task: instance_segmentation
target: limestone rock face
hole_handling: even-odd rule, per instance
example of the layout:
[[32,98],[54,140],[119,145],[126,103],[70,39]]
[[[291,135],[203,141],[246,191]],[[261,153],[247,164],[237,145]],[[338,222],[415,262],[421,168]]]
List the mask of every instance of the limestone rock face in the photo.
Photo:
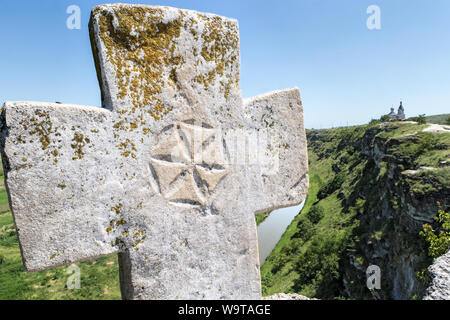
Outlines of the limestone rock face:
[[427,288],[426,293],[424,300],[450,300],[450,250],[447,253],[440,257],[436,259],[434,263],[428,268],[428,273],[431,280],[431,285]]
[[263,300],[318,300],[316,299],[311,299],[305,296],[300,295],[296,294],[288,293],[289,294],[283,293],[279,293],[269,296],[263,297]]
[[[413,136],[407,134],[391,140],[393,130],[398,130],[407,124],[390,123],[355,129],[352,134],[336,135],[337,131],[313,130],[308,132],[309,149],[317,156],[318,165],[343,174],[348,175],[360,165],[364,173],[359,179],[345,180],[352,184],[350,190],[340,190],[338,196],[344,208],[354,208],[356,198],[365,200],[363,212],[354,219],[359,223],[358,232],[359,243],[355,246],[356,250],[341,255],[343,272],[340,292],[345,296],[360,299],[382,299],[407,300],[422,297],[426,289],[417,273],[430,263],[428,255],[428,245],[419,234],[423,229],[423,223],[433,224],[438,209],[450,207],[450,186],[429,175],[406,175],[404,170],[417,170],[415,157],[399,156],[396,151],[406,144],[416,143]],[[367,289],[367,267],[376,264],[381,270],[381,290],[371,290]],[[352,147],[352,154],[355,160],[350,162],[347,156],[342,157],[342,151]],[[338,148],[330,153],[325,148],[332,138]]]
[[239,37],[237,21],[224,17],[165,7],[115,4],[93,8],[90,25],[91,39],[104,108],[26,102],[6,103],[3,109],[1,139],[7,188],[27,270],[38,270],[118,252],[122,295],[126,299],[259,299],[261,296],[255,212],[300,204],[305,198],[308,186],[306,141],[300,92],[296,88],[271,93],[243,102],[239,86]]

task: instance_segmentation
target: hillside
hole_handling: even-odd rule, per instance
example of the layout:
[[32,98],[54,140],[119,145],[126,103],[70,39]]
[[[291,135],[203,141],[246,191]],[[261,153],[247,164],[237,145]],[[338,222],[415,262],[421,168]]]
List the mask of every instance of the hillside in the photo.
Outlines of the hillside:
[[440,115],[426,116],[427,123],[432,123],[444,125],[444,124],[450,124],[450,123],[448,123],[448,119],[450,119],[450,114],[442,114]]
[[[278,292],[297,293],[310,297],[325,299],[412,299],[422,297],[425,284],[418,275],[432,262],[427,253],[427,247],[419,232],[425,222],[432,223],[440,205],[447,209],[450,205],[450,168],[448,164],[450,156],[450,133],[420,132],[428,126],[409,123],[395,123],[383,124],[375,123],[371,125],[325,130],[311,130],[307,132],[309,147],[310,171],[310,189],[304,209],[293,221],[262,268],[263,295],[270,295]],[[372,292],[367,289],[365,272],[368,265],[378,265],[382,271],[381,290]]]

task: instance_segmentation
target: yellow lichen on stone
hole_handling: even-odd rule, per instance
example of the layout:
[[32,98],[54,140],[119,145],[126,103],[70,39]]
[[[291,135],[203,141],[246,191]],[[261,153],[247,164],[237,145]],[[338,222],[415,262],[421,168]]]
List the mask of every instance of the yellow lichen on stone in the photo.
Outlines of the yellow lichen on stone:
[[205,20],[205,30],[201,36],[204,41],[202,46],[201,55],[206,62],[214,62],[215,68],[207,73],[199,75],[193,80],[204,85],[206,91],[209,87],[218,76],[225,76],[228,80],[224,87],[222,83],[224,97],[227,99],[233,84],[238,88],[239,84],[239,70],[231,68],[236,64],[238,57],[237,53],[239,45],[239,40],[237,26],[230,21],[224,21],[219,17],[207,18],[199,14],[197,18]]
[[[42,150],[46,150],[50,143],[50,139],[49,135],[53,132],[53,124],[48,113],[43,111],[36,110],[33,116],[29,119],[25,119],[19,122],[23,127],[24,130],[27,130],[30,135],[38,135],[41,143]],[[27,143],[21,136],[18,137],[18,142],[23,143]]]
[[[130,6],[117,7],[114,11],[105,10],[102,12],[94,11],[94,15],[99,15],[100,37],[106,48],[106,56],[115,69],[115,76],[118,89],[118,98],[123,99],[127,96],[132,102],[134,107],[127,110],[127,114],[132,114],[138,109],[148,114],[156,120],[161,119],[170,106],[165,106],[158,95],[162,92],[162,88],[168,85],[168,81],[173,83],[173,79],[164,79],[164,68],[168,66],[175,66],[182,63],[182,58],[174,55],[176,43],[174,39],[179,37],[183,18],[182,14],[172,20],[165,23],[162,10],[158,8],[146,8]],[[100,7],[95,10],[102,10]]]
[[123,219],[118,220],[116,222],[116,226],[118,226],[126,224],[126,221]]
[[50,256],[50,260],[52,260],[58,256],[59,256],[59,253],[56,253]]
[[137,151],[136,147],[134,143],[134,142],[127,138],[124,141],[119,144],[119,149],[123,150],[124,151],[120,154],[123,155],[125,157],[127,157],[131,155],[134,158],[136,158],[136,154],[132,151]]
[[85,153],[83,150],[84,146],[88,143],[90,143],[90,139],[86,137],[86,139],[83,134],[77,132],[76,131],[72,140],[74,142],[70,145],[74,150],[74,156],[71,158],[74,160],[78,159],[82,159]]
[[122,205],[120,202],[119,204],[111,208],[111,212],[112,211],[116,212],[116,214],[120,214],[121,212]]
[[[48,157],[47,160],[52,160],[55,165],[58,161],[57,157],[59,153],[57,149],[54,149],[58,147],[51,138],[53,134],[56,137],[60,136],[60,134],[54,126],[51,120],[50,115],[47,111],[39,110],[35,110],[32,116],[24,119],[18,122],[23,128],[31,136],[35,135],[39,137],[39,141],[41,145],[41,148]],[[23,144],[28,143],[20,134],[17,139],[18,142]],[[28,142],[33,144],[33,139],[30,139]]]

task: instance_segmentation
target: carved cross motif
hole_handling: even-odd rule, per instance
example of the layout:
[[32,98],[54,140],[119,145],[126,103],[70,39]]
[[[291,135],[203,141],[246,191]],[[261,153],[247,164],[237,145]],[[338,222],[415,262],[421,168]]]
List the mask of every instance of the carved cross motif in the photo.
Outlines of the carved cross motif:
[[152,185],[167,199],[177,205],[203,206],[207,205],[208,197],[213,193],[218,183],[227,175],[227,162],[225,156],[222,139],[219,131],[211,128],[205,124],[196,125],[194,120],[189,122],[179,122],[164,129],[164,138],[154,149],[150,167],[153,179]]

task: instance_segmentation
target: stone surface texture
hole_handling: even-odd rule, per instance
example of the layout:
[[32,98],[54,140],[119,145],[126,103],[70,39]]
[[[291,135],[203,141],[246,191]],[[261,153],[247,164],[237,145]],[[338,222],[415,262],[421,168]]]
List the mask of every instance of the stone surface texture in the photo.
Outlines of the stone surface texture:
[[291,293],[285,294],[287,293],[278,293],[270,296],[266,296],[261,299],[266,300],[318,300],[316,299],[311,299],[305,296]]
[[166,7],[115,4],[94,7],[90,23],[91,40],[102,96],[103,108],[32,102],[7,102],[2,108],[1,143],[8,194],[17,229],[25,267],[31,272],[118,252],[122,295],[124,299],[261,299],[255,212],[300,204],[304,199],[308,188],[306,140],[300,94],[297,88],[274,92],[243,101],[239,85],[239,37],[237,21],[219,16]]
[[450,300],[450,250],[447,253],[440,257],[436,259],[432,265],[428,269],[428,274],[431,281],[429,286],[426,291],[424,298],[424,300]]

